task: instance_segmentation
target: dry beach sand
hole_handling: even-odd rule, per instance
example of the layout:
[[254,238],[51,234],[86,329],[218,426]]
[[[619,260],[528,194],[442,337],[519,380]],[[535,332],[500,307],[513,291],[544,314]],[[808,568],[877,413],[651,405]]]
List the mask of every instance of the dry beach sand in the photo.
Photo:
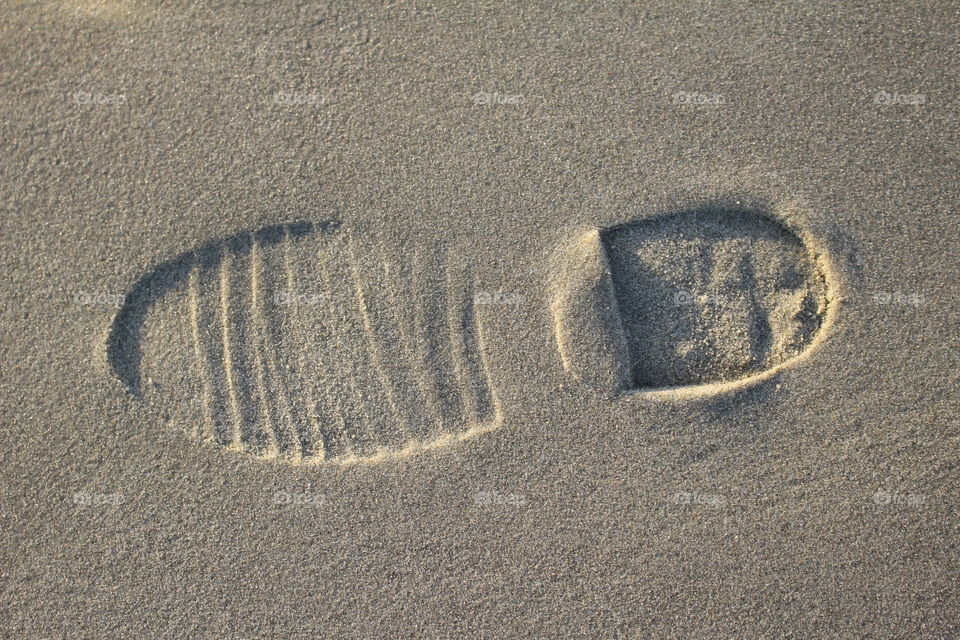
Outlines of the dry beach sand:
[[506,4],[500,3],[9,3],[0,10],[2,269],[0,638],[954,638],[960,636],[958,480],[958,302],[957,7],[944,2],[864,6],[830,3]]

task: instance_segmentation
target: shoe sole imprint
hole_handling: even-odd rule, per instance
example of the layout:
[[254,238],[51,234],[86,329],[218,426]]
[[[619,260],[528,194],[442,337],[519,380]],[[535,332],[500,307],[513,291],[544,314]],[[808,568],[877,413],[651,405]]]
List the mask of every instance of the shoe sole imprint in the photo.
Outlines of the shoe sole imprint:
[[132,393],[161,410],[167,421],[188,427],[196,436],[229,449],[294,463],[379,461],[445,445],[496,428],[500,416],[484,350],[483,332],[474,309],[469,273],[445,250],[404,252],[401,247],[386,248],[356,241],[334,221],[317,224],[301,222],[274,226],[212,242],[157,267],[133,285],[114,321],[107,345],[108,363]]
[[638,392],[671,397],[719,393],[766,379],[814,350],[833,321],[836,305],[831,305],[835,286],[829,264],[810,238],[757,209],[710,204],[700,207],[587,232],[561,252],[552,303],[557,342],[565,369],[577,379],[609,395]]

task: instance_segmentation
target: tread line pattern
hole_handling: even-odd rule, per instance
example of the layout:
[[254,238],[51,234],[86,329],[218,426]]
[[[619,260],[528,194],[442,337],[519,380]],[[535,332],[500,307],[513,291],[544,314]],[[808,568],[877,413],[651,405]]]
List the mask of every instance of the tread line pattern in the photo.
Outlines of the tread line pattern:
[[[202,414],[194,435],[228,448],[292,462],[360,459],[492,425],[499,416],[470,277],[449,251],[384,247],[325,232],[299,224],[275,226],[234,236],[183,255],[176,266],[162,265],[155,273],[176,274],[179,284],[164,286],[159,296],[150,296],[159,289],[146,277],[124,303],[142,308],[120,310],[111,339],[119,343],[110,348],[115,372],[136,392],[141,361],[139,328],[130,329],[131,319],[141,322],[148,307],[172,292],[186,295],[187,330]],[[123,353],[134,353],[120,362]]]

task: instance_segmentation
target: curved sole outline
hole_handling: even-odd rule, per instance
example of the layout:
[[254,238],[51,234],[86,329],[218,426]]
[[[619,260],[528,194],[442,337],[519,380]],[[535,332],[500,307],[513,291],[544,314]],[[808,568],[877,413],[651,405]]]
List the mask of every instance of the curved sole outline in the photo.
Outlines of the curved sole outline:
[[[144,391],[141,387],[140,370],[143,357],[143,325],[148,313],[157,300],[179,289],[184,282],[190,283],[194,273],[193,268],[199,261],[212,260],[222,264],[224,247],[237,238],[253,234],[271,239],[269,244],[315,233],[336,232],[342,224],[337,219],[315,223],[304,221],[276,224],[207,241],[194,249],[183,252],[162,262],[139,277],[127,291],[122,305],[115,315],[103,342],[108,368],[134,398],[144,400]],[[266,461],[279,461],[292,466],[350,466],[404,459],[420,453],[445,447],[497,429],[503,422],[502,406],[490,378],[491,365],[485,347],[482,323],[475,317],[473,326],[476,336],[475,354],[487,385],[486,389],[489,405],[487,412],[490,419],[474,423],[466,429],[441,433],[425,439],[411,438],[398,447],[378,446],[365,456],[352,453],[332,458],[315,457],[297,458],[280,457],[268,450],[262,453],[231,445],[218,444],[217,449],[243,453],[250,457]],[[160,423],[196,436],[196,431],[168,420]],[[202,437],[200,441],[207,444],[214,442]],[[458,309],[450,308],[447,313],[453,314]],[[186,295],[193,294],[188,285]],[[452,314],[447,321],[454,321]]]
[[[805,228],[783,217],[775,215],[771,209],[752,203],[744,205],[738,200],[734,206],[724,197],[691,203],[679,210],[666,211],[639,219],[644,221],[678,214],[688,209],[692,210],[709,206],[744,208],[793,234],[802,244],[815,270],[815,276],[823,280],[824,290],[822,320],[811,342],[799,353],[772,367],[745,377],[709,383],[648,388],[622,388],[612,393],[612,397],[642,397],[657,401],[692,399],[717,396],[743,390],[774,378],[788,368],[800,363],[809,358],[822,346],[836,325],[842,300],[840,293],[842,289],[839,273],[824,246],[813,237]],[[579,239],[594,239],[608,229],[626,225],[633,221],[628,220],[608,227],[594,227],[578,235]],[[582,382],[569,366],[570,356],[564,352],[562,339],[555,335],[565,371]],[[556,324],[558,316],[556,296],[551,301],[551,312]],[[606,251],[600,255],[608,269]],[[612,303],[616,307],[617,301],[614,296]]]

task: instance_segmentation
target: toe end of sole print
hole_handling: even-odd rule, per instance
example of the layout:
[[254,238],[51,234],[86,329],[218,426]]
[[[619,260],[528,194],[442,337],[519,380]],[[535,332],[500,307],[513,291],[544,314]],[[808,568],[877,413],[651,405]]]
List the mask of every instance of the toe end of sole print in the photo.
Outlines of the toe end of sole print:
[[585,232],[558,253],[558,277],[553,287],[552,308],[557,344],[564,368],[571,376],[599,393],[613,395],[642,393],[653,398],[677,398],[719,394],[762,382],[809,356],[819,346],[835,321],[837,283],[828,259],[806,232],[787,225],[765,210],[710,204]]

